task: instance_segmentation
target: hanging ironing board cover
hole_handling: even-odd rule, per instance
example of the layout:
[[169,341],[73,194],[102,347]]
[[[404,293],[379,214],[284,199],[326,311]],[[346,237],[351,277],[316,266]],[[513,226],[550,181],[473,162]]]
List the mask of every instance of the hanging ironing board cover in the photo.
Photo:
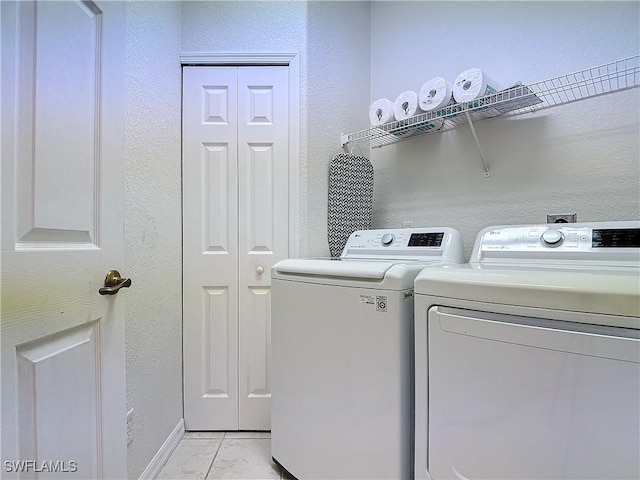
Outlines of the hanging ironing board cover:
[[352,232],[371,228],[374,178],[374,171],[372,165],[366,157],[343,153],[335,156],[331,161],[329,167],[328,198],[328,240],[331,257],[339,257],[349,236]]

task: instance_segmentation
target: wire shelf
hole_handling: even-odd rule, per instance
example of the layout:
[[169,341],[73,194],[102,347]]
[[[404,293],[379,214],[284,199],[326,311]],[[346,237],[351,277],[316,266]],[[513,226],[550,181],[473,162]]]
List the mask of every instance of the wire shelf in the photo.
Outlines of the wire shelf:
[[374,127],[341,136],[342,146],[363,142],[369,142],[372,149],[395,143],[417,135],[432,134],[451,130],[472,122],[493,118],[519,115],[629,89],[640,87],[640,55],[630,57],[528,85],[519,84],[491,95],[469,102],[451,105],[433,112],[422,113],[406,120],[392,122],[378,127]]

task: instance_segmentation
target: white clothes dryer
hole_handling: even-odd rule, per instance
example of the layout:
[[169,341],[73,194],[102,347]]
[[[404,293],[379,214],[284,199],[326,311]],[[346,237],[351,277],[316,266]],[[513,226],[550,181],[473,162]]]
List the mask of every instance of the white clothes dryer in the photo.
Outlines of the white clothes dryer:
[[415,479],[640,479],[640,222],[587,223],[488,227],[478,234],[469,264],[426,269],[416,278],[415,367]]
[[289,259],[278,263],[272,268],[271,391],[271,451],[273,459],[298,479],[406,479],[412,477],[413,329],[413,283],[416,275],[427,265],[464,262],[464,253],[460,233],[450,228],[418,228],[414,229],[357,231],[350,235],[339,260],[323,259]]

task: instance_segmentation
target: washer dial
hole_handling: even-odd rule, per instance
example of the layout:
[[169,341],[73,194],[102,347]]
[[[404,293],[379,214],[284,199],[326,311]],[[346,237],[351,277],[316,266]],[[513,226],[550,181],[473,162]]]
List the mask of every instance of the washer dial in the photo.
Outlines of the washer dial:
[[381,242],[383,246],[389,246],[394,243],[395,238],[396,237],[392,234],[388,233],[382,236]]
[[559,246],[563,243],[564,239],[564,235],[559,230],[553,229],[549,229],[543,232],[540,238],[543,245],[551,247],[555,247]]

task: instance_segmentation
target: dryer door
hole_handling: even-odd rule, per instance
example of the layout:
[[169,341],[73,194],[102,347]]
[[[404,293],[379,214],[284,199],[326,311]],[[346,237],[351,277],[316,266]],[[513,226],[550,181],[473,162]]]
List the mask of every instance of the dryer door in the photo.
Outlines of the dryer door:
[[428,317],[428,471],[433,479],[457,478],[534,479],[639,478],[640,424],[640,332],[636,330],[440,307],[430,307]]

